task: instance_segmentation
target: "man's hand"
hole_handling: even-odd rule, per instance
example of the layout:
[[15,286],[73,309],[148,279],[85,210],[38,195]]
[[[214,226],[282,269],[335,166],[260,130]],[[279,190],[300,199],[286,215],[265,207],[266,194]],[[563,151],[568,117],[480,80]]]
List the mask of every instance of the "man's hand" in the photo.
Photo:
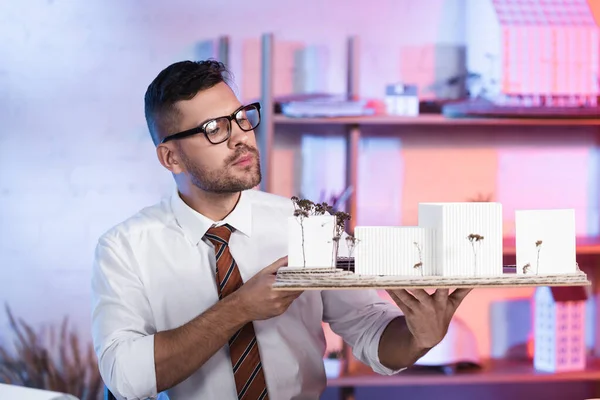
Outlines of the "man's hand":
[[404,314],[407,327],[412,335],[415,345],[420,349],[430,349],[439,343],[445,336],[448,330],[452,318],[458,307],[467,295],[473,289],[457,289],[450,295],[448,289],[437,289],[431,296],[424,289],[415,289],[410,292],[404,289],[387,291]]
[[246,324],[250,321],[269,318],[282,314],[289,306],[293,300],[299,296],[302,292],[276,291],[272,289],[276,272],[280,267],[287,264],[287,257],[283,257],[265,268],[238,289],[189,322],[177,328],[156,333],[154,341],[154,352],[157,387],[159,392],[170,388],[186,379],[201,367],[221,348],[228,343],[229,339]]
[[276,279],[276,272],[281,267],[287,265],[288,257],[286,256],[277,260],[272,264],[266,267],[254,276],[235,292],[231,296],[235,295],[240,306],[247,315],[247,320],[262,320],[271,318],[279,315],[285,312],[294,300],[302,294],[302,291],[278,291],[271,288]]

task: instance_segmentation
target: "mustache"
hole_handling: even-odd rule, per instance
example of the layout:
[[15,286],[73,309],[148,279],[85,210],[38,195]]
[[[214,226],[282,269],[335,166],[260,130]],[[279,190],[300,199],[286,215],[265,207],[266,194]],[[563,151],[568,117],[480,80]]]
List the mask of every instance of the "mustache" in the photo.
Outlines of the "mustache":
[[252,154],[258,158],[259,154],[257,148],[246,145],[239,145],[241,146],[237,147],[235,153],[230,156],[226,161],[226,164],[230,164],[236,161],[240,157],[248,154]]

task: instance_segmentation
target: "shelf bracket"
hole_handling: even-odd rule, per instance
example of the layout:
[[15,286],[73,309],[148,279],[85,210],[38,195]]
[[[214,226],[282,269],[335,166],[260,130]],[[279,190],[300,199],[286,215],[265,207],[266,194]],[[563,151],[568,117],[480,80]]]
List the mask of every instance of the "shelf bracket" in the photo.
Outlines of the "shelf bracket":
[[274,39],[272,33],[262,34],[261,49],[261,121],[257,130],[258,135],[257,139],[259,152],[261,157],[261,167],[262,179],[260,185],[260,190],[270,192],[271,190],[272,150],[274,126],[273,82]]

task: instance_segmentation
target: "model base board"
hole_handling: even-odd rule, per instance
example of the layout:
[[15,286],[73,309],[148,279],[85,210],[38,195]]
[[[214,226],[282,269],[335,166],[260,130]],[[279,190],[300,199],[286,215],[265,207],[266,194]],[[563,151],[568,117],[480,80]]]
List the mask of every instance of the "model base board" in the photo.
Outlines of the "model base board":
[[280,290],[320,290],[343,289],[403,289],[472,288],[507,287],[557,286],[587,286],[592,285],[583,271],[565,274],[525,275],[513,273],[506,273],[500,276],[480,277],[404,276],[378,276],[358,275],[350,271],[337,268],[300,268],[284,267],[279,269],[273,288]]

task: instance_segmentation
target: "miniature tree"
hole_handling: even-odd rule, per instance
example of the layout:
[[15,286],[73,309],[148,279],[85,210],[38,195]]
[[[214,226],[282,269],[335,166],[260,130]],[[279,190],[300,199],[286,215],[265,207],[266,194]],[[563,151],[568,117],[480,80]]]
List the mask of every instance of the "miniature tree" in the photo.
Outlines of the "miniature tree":
[[[338,211],[334,213],[336,220],[336,227],[334,239],[339,243],[341,237],[345,231],[345,225],[351,218],[350,214],[342,211]],[[345,239],[348,250],[348,254],[349,258],[353,258],[353,252],[356,245],[357,239],[353,235],[347,234]],[[335,251],[337,252],[338,247]],[[336,256],[337,259],[337,253]]]
[[492,193],[488,193],[486,194],[478,192],[477,195],[468,199],[468,202],[492,202],[493,200],[493,195]]
[[470,234],[466,237],[471,243],[474,255],[474,273],[476,276],[477,272],[477,252],[481,246],[481,242],[482,242],[484,238],[482,235],[476,234]]
[[305,218],[308,218],[313,211],[314,205],[310,200],[302,199],[297,198],[295,195],[292,199],[295,208],[294,212],[294,216],[297,217],[299,222],[301,226],[302,238],[303,260],[303,266],[306,267],[305,243],[304,232],[304,228],[303,223]]
[[340,224],[341,212],[333,213],[333,209],[325,201],[316,205],[316,215],[333,214],[336,219],[336,224],[334,227],[334,234],[332,238],[334,245],[332,253],[332,265],[336,265],[335,264],[337,257],[339,246],[339,241],[343,232],[343,222],[340,229]]
[[350,219],[350,215],[346,213],[341,211],[336,211],[334,215],[336,219],[336,223],[333,240],[335,242],[333,258],[332,262],[333,261],[337,260],[339,249],[339,242],[345,230],[345,225],[346,221]]
[[421,275],[422,277],[424,273],[423,270],[422,255],[422,251],[420,246],[417,242],[413,242],[416,247],[418,252],[419,262],[414,265],[415,270],[416,269],[420,269]]
[[[315,203],[306,199],[301,199],[294,195],[291,199],[292,199],[295,209],[294,216],[297,217],[301,226],[302,234],[302,245],[304,261],[304,266],[306,266],[305,250],[304,243],[304,227],[303,225],[304,219],[313,215],[317,216],[330,214],[334,216],[336,221],[334,229],[334,234],[332,238],[334,242],[334,249],[332,255],[332,264],[334,265],[337,258],[339,247],[339,242],[345,230],[345,225],[348,220],[350,220],[350,214],[340,211],[334,212],[332,207],[325,202]],[[353,236],[348,235],[346,242],[350,252],[352,252],[356,241]]]
[[536,275],[540,274],[539,273],[539,261],[540,253],[542,242],[543,241],[539,240],[535,242],[537,250],[536,270]]
[[351,235],[347,235],[346,240],[346,244],[349,251],[349,257],[352,258],[354,249],[355,248],[357,239],[353,236]]

